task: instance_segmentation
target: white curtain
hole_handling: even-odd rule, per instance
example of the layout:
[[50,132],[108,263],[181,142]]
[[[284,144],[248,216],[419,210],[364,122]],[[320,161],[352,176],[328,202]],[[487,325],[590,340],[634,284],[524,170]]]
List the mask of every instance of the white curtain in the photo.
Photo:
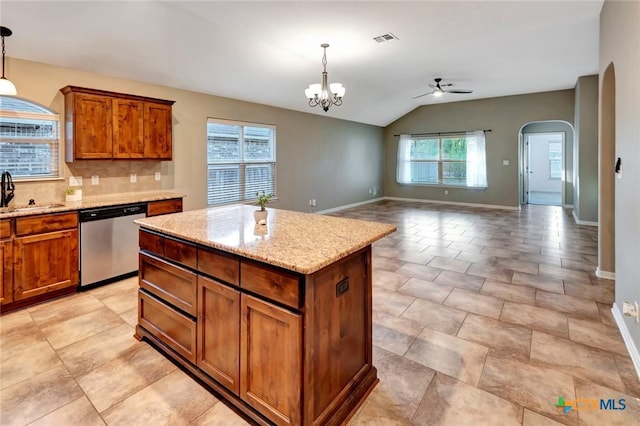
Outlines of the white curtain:
[[411,167],[410,158],[411,140],[410,135],[404,134],[400,136],[398,146],[397,158],[396,181],[402,184],[407,184],[411,183]]
[[487,188],[486,157],[485,135],[483,130],[467,132],[466,136],[467,148],[467,176],[466,183],[468,187]]

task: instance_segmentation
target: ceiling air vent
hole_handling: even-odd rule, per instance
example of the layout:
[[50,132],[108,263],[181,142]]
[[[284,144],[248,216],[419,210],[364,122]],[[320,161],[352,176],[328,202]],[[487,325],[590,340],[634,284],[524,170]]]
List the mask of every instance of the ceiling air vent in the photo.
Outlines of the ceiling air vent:
[[399,38],[392,33],[388,33],[379,36],[373,37],[373,40],[377,42],[377,43],[381,43],[390,41],[395,40],[399,40]]

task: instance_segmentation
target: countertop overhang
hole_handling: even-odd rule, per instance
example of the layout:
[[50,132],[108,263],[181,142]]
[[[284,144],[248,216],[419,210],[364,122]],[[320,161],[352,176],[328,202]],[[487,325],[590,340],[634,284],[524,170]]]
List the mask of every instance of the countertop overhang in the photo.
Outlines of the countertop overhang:
[[[144,192],[136,192],[84,197],[82,201],[72,202],[68,202],[55,207],[41,208],[35,208],[24,210],[12,211],[11,207],[5,212],[0,212],[0,219],[6,219],[18,217],[53,213],[102,207],[143,202],[158,201],[179,198],[184,198],[186,194],[167,191],[146,191]],[[41,203],[45,205],[50,203]]]
[[269,214],[265,225],[256,224],[253,216],[256,206],[237,205],[225,207],[218,207],[135,220],[143,228],[273,265],[303,274],[311,274],[353,253],[394,232],[397,227],[389,224],[267,208]]

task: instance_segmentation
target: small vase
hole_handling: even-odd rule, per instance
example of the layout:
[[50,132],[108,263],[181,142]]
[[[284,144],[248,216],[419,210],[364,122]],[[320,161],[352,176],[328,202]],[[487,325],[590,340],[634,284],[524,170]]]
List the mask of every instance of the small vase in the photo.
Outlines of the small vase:
[[261,220],[265,220],[266,221],[268,215],[268,211],[267,210],[261,211],[263,210],[255,210],[254,213],[254,218],[257,225]]

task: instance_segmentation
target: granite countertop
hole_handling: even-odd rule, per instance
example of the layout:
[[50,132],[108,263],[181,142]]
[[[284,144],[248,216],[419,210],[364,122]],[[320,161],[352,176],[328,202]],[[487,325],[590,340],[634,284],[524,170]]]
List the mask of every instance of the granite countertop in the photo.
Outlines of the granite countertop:
[[267,208],[269,213],[266,225],[256,225],[253,215],[256,206],[239,205],[235,206],[212,208],[141,219],[134,221],[144,228],[256,260],[304,274],[310,274],[396,231],[396,226],[389,224]]
[[20,209],[27,206],[12,206],[5,208],[0,208],[0,219],[19,217],[40,214],[44,214],[85,209],[125,204],[140,202],[145,202],[179,198],[184,198],[186,194],[167,191],[148,191],[144,192],[136,192],[83,197],[82,201],[62,203],[41,203],[42,205],[51,207],[37,208],[37,205],[33,208]]

